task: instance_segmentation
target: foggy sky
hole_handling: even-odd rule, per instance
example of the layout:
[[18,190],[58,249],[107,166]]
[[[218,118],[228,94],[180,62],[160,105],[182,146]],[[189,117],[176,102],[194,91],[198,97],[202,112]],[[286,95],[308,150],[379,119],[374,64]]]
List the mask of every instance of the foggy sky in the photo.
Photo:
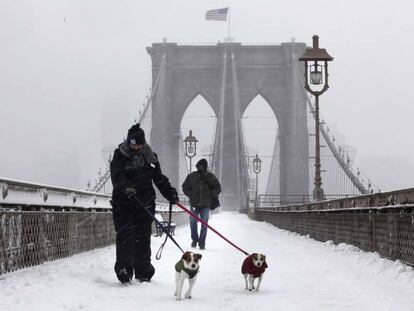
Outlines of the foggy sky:
[[267,1],[163,0],[142,1],[132,0],[44,0],[40,1],[0,0],[0,176],[84,189],[88,178],[94,178],[99,167],[104,167],[105,148],[119,144],[137,114],[138,106],[145,100],[151,80],[151,62],[144,48],[167,37],[169,42],[188,43],[215,43],[227,36],[227,24],[223,22],[209,22],[204,20],[205,10],[231,6],[231,32],[236,41],[244,43],[267,43],[288,42],[292,38],[310,45],[313,33],[320,35],[320,44],[335,58],[330,67],[330,89],[320,99],[321,114],[340,142],[357,149],[356,165],[383,190],[414,186],[411,180],[414,172],[414,141],[411,137],[413,130],[414,95],[411,90],[414,70],[414,59],[410,56],[414,46],[414,23],[412,16],[414,5],[407,1],[364,0],[314,0]]

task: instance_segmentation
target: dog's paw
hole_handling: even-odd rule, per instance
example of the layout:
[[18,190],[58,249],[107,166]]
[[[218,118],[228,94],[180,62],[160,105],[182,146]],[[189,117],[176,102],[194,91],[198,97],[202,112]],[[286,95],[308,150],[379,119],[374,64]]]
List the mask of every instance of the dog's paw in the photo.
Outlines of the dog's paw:
[[182,300],[180,296],[179,298],[177,295],[176,300],[177,301],[181,301]]
[[185,298],[190,299],[192,298],[192,296],[188,294],[185,294]]

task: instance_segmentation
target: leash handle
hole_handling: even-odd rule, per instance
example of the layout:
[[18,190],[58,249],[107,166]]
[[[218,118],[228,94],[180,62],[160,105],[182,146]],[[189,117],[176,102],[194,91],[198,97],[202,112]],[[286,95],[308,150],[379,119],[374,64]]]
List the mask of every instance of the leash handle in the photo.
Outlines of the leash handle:
[[[150,212],[148,210],[142,203],[135,194],[133,197],[137,204],[146,211],[148,215],[150,215],[157,225],[159,225],[161,229],[174,243],[182,252],[182,253],[186,253],[183,250],[176,241],[171,235],[167,229],[165,229],[158,219],[156,219],[154,215]],[[163,245],[159,248],[161,249],[165,246]],[[161,251],[162,253],[162,250]],[[158,252],[157,253],[158,255]]]
[[[174,243],[182,252],[183,254],[184,252],[184,251],[179,245],[176,241],[171,235],[169,231],[153,216],[147,209],[144,210],[147,210],[148,214],[151,215],[154,220],[161,228],[164,232]],[[165,245],[162,245],[162,249],[164,246]]]
[[157,259],[155,260],[160,260],[161,258],[162,252],[165,245],[168,237],[166,235],[166,238],[164,242],[160,247],[157,252],[155,258]]
[[178,202],[175,204],[180,208],[186,212],[192,217],[208,228],[210,229],[227,242],[234,247],[246,255],[249,255],[249,253],[248,253],[239,247],[229,240],[216,230],[201,219],[185,207],[180,203]]

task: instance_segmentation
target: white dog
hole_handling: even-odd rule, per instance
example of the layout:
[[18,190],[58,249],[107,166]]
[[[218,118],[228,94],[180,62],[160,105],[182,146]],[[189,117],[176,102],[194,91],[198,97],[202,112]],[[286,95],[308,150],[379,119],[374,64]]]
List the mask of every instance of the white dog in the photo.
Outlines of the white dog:
[[192,289],[196,281],[197,275],[199,271],[199,263],[202,257],[202,254],[197,254],[190,252],[185,252],[182,257],[175,266],[176,274],[175,280],[176,284],[176,288],[175,292],[176,300],[182,300],[182,292],[183,286],[185,279],[189,279],[189,288],[185,294],[185,298],[191,299]]
[[255,291],[259,291],[259,290],[265,269],[268,267],[266,261],[266,256],[262,254],[254,253],[246,258],[243,263],[241,271],[244,277],[245,281],[245,289],[250,291],[255,288],[254,285],[254,280],[258,278],[258,283]]

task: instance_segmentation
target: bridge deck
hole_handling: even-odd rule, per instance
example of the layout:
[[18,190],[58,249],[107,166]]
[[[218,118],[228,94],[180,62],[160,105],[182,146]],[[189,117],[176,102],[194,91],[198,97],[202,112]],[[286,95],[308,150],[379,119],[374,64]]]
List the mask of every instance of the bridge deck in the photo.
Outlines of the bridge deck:
[[[30,310],[34,311],[57,310],[147,310],[263,310],[414,310],[414,297],[412,293],[414,282],[414,272],[412,268],[380,258],[374,254],[364,253],[345,245],[335,246],[328,243],[322,243],[281,230],[267,224],[249,221],[243,214],[222,213],[211,218],[210,224],[249,252],[262,252],[267,255],[269,267],[264,277],[260,292],[248,292],[244,290],[244,281],[240,273],[240,268],[244,255],[231,247],[211,232],[207,235],[207,250],[202,251],[203,257],[199,277],[193,291],[193,299],[180,302],[174,301],[174,264],[180,257],[180,251],[170,242],[166,246],[161,261],[154,261],[157,270],[153,282],[141,284],[136,282],[128,286],[122,286],[116,280],[112,269],[115,250],[113,246],[1,276],[0,284],[0,310]],[[183,228],[176,231],[176,239],[184,246],[189,245],[189,228]],[[154,255],[163,239],[153,238],[153,251]]]

